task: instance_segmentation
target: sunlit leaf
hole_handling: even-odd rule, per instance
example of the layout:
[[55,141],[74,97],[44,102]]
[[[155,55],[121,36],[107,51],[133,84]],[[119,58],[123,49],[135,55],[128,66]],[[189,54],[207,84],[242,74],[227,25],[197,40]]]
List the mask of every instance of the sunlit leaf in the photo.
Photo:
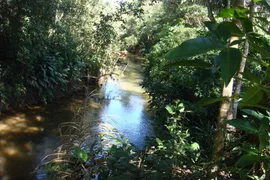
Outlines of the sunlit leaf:
[[224,18],[234,18],[235,16],[234,15],[235,9],[233,8],[226,8],[228,9],[224,9],[220,11],[217,15],[217,17]]
[[174,115],[175,113],[171,106],[168,105],[165,107],[169,114],[170,114]]
[[78,147],[75,147],[74,150],[75,155],[80,159],[85,162],[88,160],[88,156],[86,152]]
[[190,150],[192,151],[196,151],[200,149],[200,147],[198,143],[196,142],[192,143],[190,146]]

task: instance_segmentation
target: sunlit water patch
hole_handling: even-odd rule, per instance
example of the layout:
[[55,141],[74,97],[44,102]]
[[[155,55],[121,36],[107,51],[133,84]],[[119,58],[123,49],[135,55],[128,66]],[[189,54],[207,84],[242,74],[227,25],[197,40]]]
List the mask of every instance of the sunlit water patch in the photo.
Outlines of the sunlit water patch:
[[123,76],[117,81],[109,79],[103,88],[102,93],[105,99],[104,106],[100,114],[101,119],[106,123],[110,124],[118,130],[118,132],[122,134],[129,139],[129,141],[136,145],[137,147],[141,148],[145,145],[145,141],[146,137],[153,136],[153,125],[148,113],[146,112],[146,108],[147,104],[145,95],[142,93],[144,92],[140,85],[141,78],[139,74],[136,70],[136,66],[130,62],[130,65],[127,69],[126,73],[124,72]]

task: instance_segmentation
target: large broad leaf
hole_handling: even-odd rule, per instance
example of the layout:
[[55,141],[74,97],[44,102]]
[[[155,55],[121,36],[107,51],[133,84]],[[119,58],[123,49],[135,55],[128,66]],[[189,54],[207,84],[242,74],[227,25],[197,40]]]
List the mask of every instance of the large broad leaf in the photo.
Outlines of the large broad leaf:
[[252,21],[247,18],[240,18],[240,21],[242,25],[243,29],[245,33],[249,33],[253,31],[253,26]]
[[249,119],[236,119],[232,120],[227,120],[226,122],[231,125],[234,126],[234,127],[252,134],[258,133],[258,129],[254,126],[251,123]]
[[247,17],[248,9],[244,8],[239,7],[235,8],[229,8],[221,10],[218,14],[217,17],[224,18],[243,18]]
[[225,21],[225,22],[218,23],[214,22],[206,22],[204,23],[207,28],[219,38],[226,42],[232,36],[242,37],[243,35],[242,31],[241,31],[235,23],[231,22],[229,22]]
[[235,48],[229,48],[222,50],[219,55],[220,60],[221,76],[224,81],[226,86],[228,85],[231,79],[238,71],[239,70],[242,57],[240,50]]
[[201,60],[182,60],[180,61],[172,62],[167,65],[168,66],[187,66],[194,67],[203,68],[207,68],[211,67],[211,64],[208,63]]
[[269,138],[268,132],[266,130],[261,132],[260,132],[258,136],[259,136],[259,140],[260,144],[259,145],[259,149],[261,150],[268,146],[269,146],[270,143]]
[[244,167],[250,165],[251,165],[257,162],[259,159],[258,155],[252,154],[245,154],[247,155],[243,155],[236,163],[236,166],[240,167]]
[[244,73],[240,73],[242,74],[244,78],[253,83],[260,84],[261,79],[250,72],[246,72]]
[[171,50],[167,53],[165,57],[169,60],[173,61],[187,58],[202,54],[213,50],[219,50],[224,48],[226,46],[225,45],[221,43],[221,42],[210,37],[197,37],[197,38],[185,41],[182,44],[175,48]]
[[257,104],[261,101],[263,97],[263,93],[261,89],[257,87],[249,87],[244,95],[242,102],[243,102],[251,104]]
[[251,104],[240,101],[239,104],[239,105],[241,108],[246,107],[250,107],[254,108],[254,107],[262,109],[269,111],[270,111],[270,108],[262,105],[256,104]]
[[219,33],[217,31],[217,29],[219,24],[215,22],[210,21],[206,21],[205,23],[204,21],[204,25],[208,28],[209,31],[214,33],[214,34],[219,35],[215,33]]
[[242,37],[243,35],[243,34],[236,24],[232,22],[228,22],[227,21],[220,23],[218,26],[217,31],[219,32],[220,36],[226,38],[230,38],[232,36]]
[[243,109],[242,111],[246,114],[254,117],[260,120],[264,118],[265,116],[259,112],[253,110],[247,109]]

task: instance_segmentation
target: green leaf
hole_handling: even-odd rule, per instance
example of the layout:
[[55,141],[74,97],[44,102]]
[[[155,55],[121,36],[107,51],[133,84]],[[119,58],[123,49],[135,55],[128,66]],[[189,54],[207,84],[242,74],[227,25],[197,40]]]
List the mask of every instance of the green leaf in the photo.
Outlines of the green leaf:
[[215,22],[210,21],[206,21],[205,23],[204,21],[204,25],[208,28],[208,30],[214,33],[217,33],[217,29],[219,24]]
[[217,15],[217,17],[222,18],[234,18],[235,16],[234,15],[235,9],[233,8],[226,8],[228,9],[224,9],[220,11]]
[[261,89],[257,87],[249,87],[244,95],[242,102],[252,104],[257,104],[261,101],[263,97],[263,93]]
[[168,105],[165,107],[166,109],[169,113],[170,114],[174,115],[175,113],[172,107]]
[[261,84],[260,83],[260,78],[249,72],[244,72],[246,73],[240,73],[242,74],[244,78],[253,83]]
[[168,66],[188,66],[202,68],[207,68],[211,67],[211,64],[208,63],[201,60],[182,60],[180,61],[172,62],[167,65]]
[[257,162],[259,158],[258,155],[250,154],[245,154],[247,155],[243,155],[236,163],[236,166],[240,167],[244,167],[250,165],[251,165]]
[[239,19],[239,20],[243,18],[248,19],[248,15],[247,17],[249,10],[247,9],[242,7],[239,7],[235,8],[235,13],[234,11],[235,15],[234,13],[235,18]]
[[233,36],[242,37],[243,35],[243,33],[242,32],[234,22],[229,22],[225,21],[225,22],[218,23],[212,22],[205,22],[205,26],[209,29],[209,31],[215,34],[218,38],[223,40],[223,41],[227,42],[230,37]]
[[185,41],[182,44],[175,48],[171,50],[167,53],[165,57],[169,60],[173,61],[176,60],[183,59],[191,57],[208,52],[214,50],[219,50],[224,48],[226,46],[225,45],[221,43],[221,42],[210,37],[197,37],[197,38]]
[[253,107],[254,109],[254,107],[262,109],[269,111],[270,111],[270,108],[268,107],[256,104],[251,104],[243,102],[240,101],[239,104],[239,106],[244,107]]
[[156,138],[156,142],[157,142],[159,146],[163,146],[163,142],[158,138]]
[[253,110],[247,109],[243,109],[242,111],[246,114],[254,117],[260,120],[264,118],[265,116],[262,114]]
[[190,146],[190,150],[192,151],[196,151],[200,149],[200,147],[198,143],[196,142],[192,143]]
[[219,55],[220,60],[221,76],[224,81],[226,86],[228,85],[231,79],[237,72],[239,70],[242,57],[240,50],[235,48],[229,48],[222,50]]
[[266,72],[266,74],[264,78],[264,81],[270,81],[270,66],[268,66]]
[[225,21],[225,22],[220,23],[218,26],[217,30],[219,34],[221,37],[230,38],[232,36],[242,37],[243,35],[242,31],[241,31],[235,23],[231,22],[229,22]]
[[234,127],[247,132],[250,133],[255,134],[253,133],[258,133],[258,131],[256,127],[252,125],[249,119],[235,119],[233,120],[227,120],[226,122],[231,125],[234,126]]
[[269,145],[270,141],[269,140],[268,132],[266,130],[261,132],[260,132],[258,136],[259,136],[259,140],[260,144],[259,145],[259,149],[261,150],[265,148]]
[[240,21],[242,25],[244,32],[247,33],[253,32],[253,25],[251,21],[247,18],[241,18]]
[[212,104],[223,100],[227,98],[225,97],[221,97],[217,98],[204,98],[200,100],[195,104],[198,106],[204,106]]
[[86,152],[78,147],[75,147],[74,150],[75,155],[80,159],[85,162],[88,160],[88,156]]

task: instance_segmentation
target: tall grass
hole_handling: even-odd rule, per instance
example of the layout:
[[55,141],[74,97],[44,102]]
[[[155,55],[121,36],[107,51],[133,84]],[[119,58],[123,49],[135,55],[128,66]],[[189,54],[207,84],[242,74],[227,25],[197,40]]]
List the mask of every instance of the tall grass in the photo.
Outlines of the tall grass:
[[86,97],[81,106],[74,111],[74,117],[72,121],[59,124],[59,130],[61,141],[61,145],[56,148],[54,152],[45,156],[41,161],[35,170],[37,174],[41,169],[46,172],[46,179],[96,179],[106,168],[106,157],[110,148],[113,144],[119,144],[123,142],[128,142],[110,125],[105,123],[100,120],[92,112],[92,118],[89,114],[91,104],[98,94],[96,90],[90,92],[87,88],[86,93]]

